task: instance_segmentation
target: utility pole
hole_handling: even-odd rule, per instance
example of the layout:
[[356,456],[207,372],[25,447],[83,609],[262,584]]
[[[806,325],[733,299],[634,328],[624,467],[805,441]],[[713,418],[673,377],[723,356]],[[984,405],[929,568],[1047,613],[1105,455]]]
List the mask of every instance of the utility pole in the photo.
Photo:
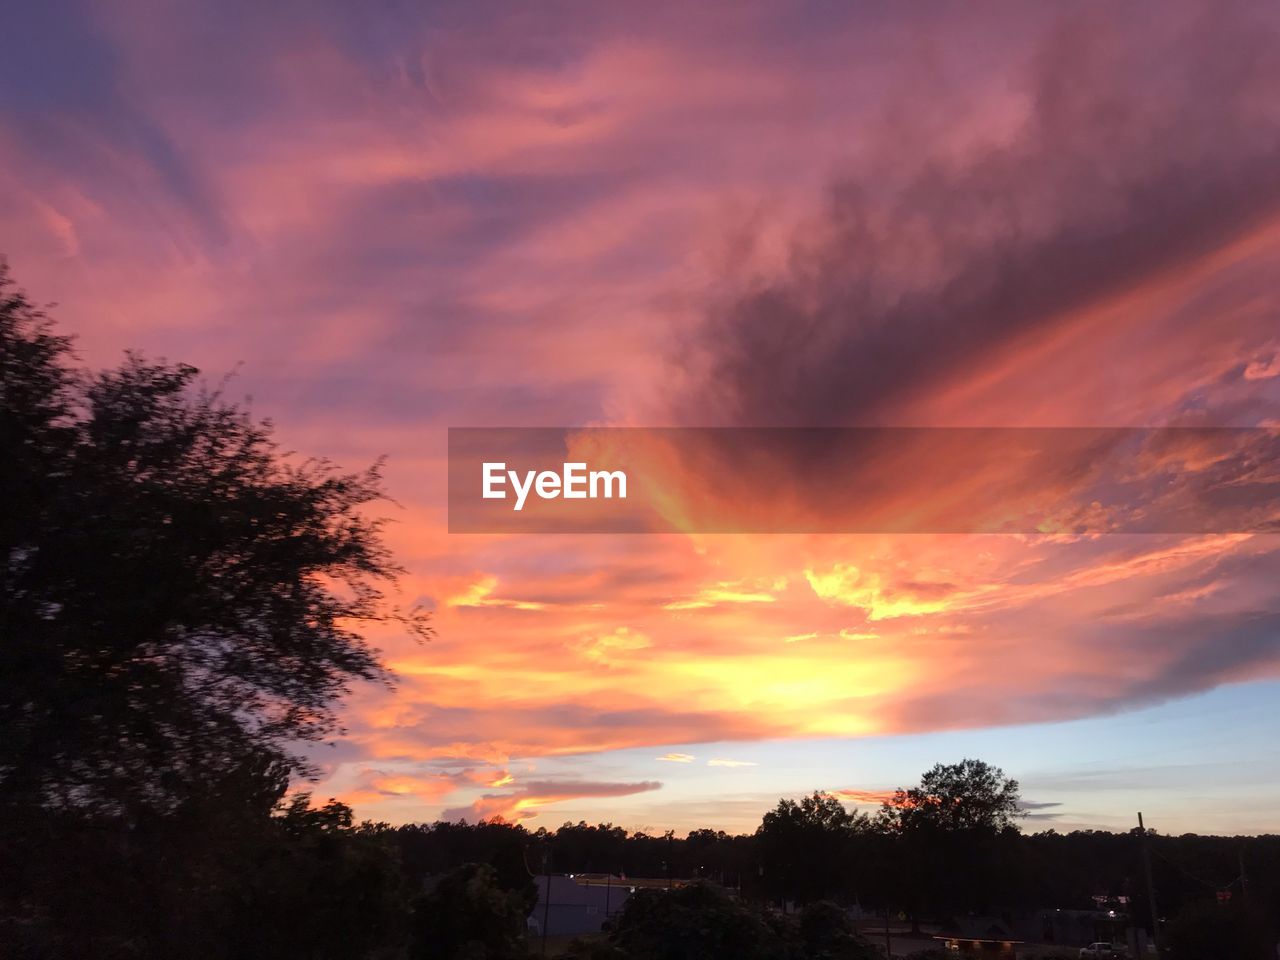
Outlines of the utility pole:
[[886,960],[892,960],[893,955],[892,953],[890,923],[890,907],[886,903],[885,912],[885,925],[884,929],[885,941]]
[[1247,906],[1249,902],[1249,895],[1248,880],[1243,857],[1243,849],[1238,850],[1239,877],[1241,885],[1241,894],[1242,902]]
[[1151,868],[1148,835],[1143,820],[1143,815],[1139,811],[1138,820],[1141,837],[1143,859],[1145,876],[1152,922],[1152,942],[1158,958],[1159,954],[1159,917]]

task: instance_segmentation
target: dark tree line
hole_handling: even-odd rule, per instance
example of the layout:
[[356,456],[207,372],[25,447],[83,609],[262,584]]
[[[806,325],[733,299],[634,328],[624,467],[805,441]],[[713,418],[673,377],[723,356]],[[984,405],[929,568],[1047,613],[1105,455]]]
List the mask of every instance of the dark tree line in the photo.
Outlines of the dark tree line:
[[[488,863],[492,885],[533,902],[530,875],[545,855],[557,873],[612,873],[635,877],[701,878],[710,889],[739,894],[730,905],[706,890],[666,900],[666,891],[647,892],[621,919],[608,942],[578,945],[578,954],[598,960],[676,956],[684,958],[729,956],[735,930],[750,930],[752,944],[765,944],[776,958],[816,956],[800,933],[806,921],[840,905],[933,921],[970,912],[997,915],[1020,911],[1099,909],[1098,896],[1144,925],[1148,916],[1139,834],[1095,831],[1021,833],[1014,822],[1017,789],[992,805],[989,792],[937,794],[929,786],[968,770],[986,777],[999,771],[974,761],[934,768],[914,790],[918,805],[904,805],[902,795],[876,813],[849,812],[833,797],[819,793],[797,800],[781,799],[750,835],[696,829],[684,837],[631,833],[610,824],[567,823],[554,831],[498,822],[416,824],[386,829],[412,882],[428,884],[471,863]],[[1271,960],[1280,912],[1280,837],[1151,836],[1153,873],[1166,923],[1161,932],[1174,960]],[[702,952],[675,953],[654,944],[688,942],[691,929],[726,941]],[[933,818],[919,811],[958,803],[985,806],[990,816],[977,822],[955,821],[956,811],[939,809]],[[923,829],[929,843],[916,842],[909,831]],[[692,904],[707,912],[701,924],[695,923]],[[1238,878],[1241,861],[1247,868],[1247,890]],[[849,952],[865,948],[851,941],[841,941]],[[1231,900],[1220,904],[1219,894],[1228,891]]]
[[[610,873],[636,877],[705,878],[761,903],[801,905],[825,899],[932,920],[960,913],[988,913],[1010,908],[1095,909],[1095,897],[1124,898],[1134,919],[1145,924],[1148,916],[1139,834],[1096,831],[1022,833],[1014,824],[949,836],[930,823],[926,842],[896,827],[897,812],[849,813],[836,798],[819,793],[798,801],[785,799],[765,814],[755,833],[737,835],[709,829],[691,831],[686,837],[632,833],[610,824],[567,823],[553,831],[497,822],[472,825],[457,823],[417,824],[385,829],[395,837],[403,865],[423,877],[445,873],[466,862],[492,863],[503,882],[516,887],[539,867],[544,849],[556,873]],[[1162,916],[1169,917],[1230,890],[1232,904],[1248,901],[1272,916],[1280,916],[1280,836],[1226,837],[1151,835],[1152,867]],[[1241,861],[1247,869],[1247,891],[1239,881]]]

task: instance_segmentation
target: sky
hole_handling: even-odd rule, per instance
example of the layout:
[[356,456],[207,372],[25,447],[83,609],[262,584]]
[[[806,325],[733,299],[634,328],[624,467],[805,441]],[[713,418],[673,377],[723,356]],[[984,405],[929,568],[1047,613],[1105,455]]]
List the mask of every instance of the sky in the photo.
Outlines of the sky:
[[[126,348],[193,364],[277,425],[285,446],[356,468],[386,454],[388,540],[406,569],[400,599],[432,609],[437,636],[421,646],[392,628],[373,635],[399,679],[394,689],[359,687],[341,707],[346,734],[316,751],[316,795],[344,798],[364,817],[395,822],[500,816],[536,827],[583,819],[648,830],[753,829],[776,799],[824,788],[865,810],[936,763],[978,756],[1020,779],[1032,829],[1130,828],[1139,810],[1162,832],[1280,833],[1280,535],[1226,531],[1188,535],[449,535],[445,522],[448,426],[1280,426],[1280,8],[1268,3],[730,3],[54,2],[11,9],[0,67],[0,246],[16,280],[70,332],[85,363],[113,364]],[[939,463],[931,497],[976,483]]]

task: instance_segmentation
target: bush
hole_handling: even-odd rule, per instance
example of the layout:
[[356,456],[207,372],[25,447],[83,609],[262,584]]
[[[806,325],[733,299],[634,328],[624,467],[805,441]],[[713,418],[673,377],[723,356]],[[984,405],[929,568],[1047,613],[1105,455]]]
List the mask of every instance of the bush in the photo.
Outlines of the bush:
[[585,938],[579,937],[571,941],[566,950],[561,956],[562,960],[626,960],[628,955],[618,947],[606,940],[595,938]]
[[786,947],[775,930],[756,912],[729,897],[724,891],[707,884],[697,883],[671,890],[641,890],[631,896],[617,921],[613,943],[636,960],[774,960],[786,953]]
[[798,922],[799,933],[804,955],[809,960],[878,960],[879,951],[859,935],[844,909],[829,901],[819,901],[805,906],[799,915]]
[[498,883],[495,869],[486,864],[466,864],[445,876],[415,904],[411,956],[423,960],[514,960],[527,956],[524,896],[520,892],[504,890]]
[[1188,907],[1169,925],[1163,943],[1171,960],[1274,960],[1272,939],[1262,918],[1256,913],[1241,907],[1224,908],[1214,903],[1199,903]]

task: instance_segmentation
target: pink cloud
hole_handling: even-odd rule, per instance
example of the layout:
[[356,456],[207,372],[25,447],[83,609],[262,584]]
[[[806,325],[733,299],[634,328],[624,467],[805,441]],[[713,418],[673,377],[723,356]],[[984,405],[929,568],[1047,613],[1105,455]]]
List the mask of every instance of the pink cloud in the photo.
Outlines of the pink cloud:
[[[338,9],[261,11],[218,30],[193,10],[88,16],[82,38],[53,46],[24,91],[49,98],[0,117],[0,211],[23,246],[8,251],[17,277],[79,340],[86,362],[111,362],[125,346],[200,364],[214,381],[244,361],[230,389],[279,422],[285,445],[355,465],[389,453],[390,541],[408,569],[403,599],[434,607],[439,637],[422,647],[389,630],[375,637],[401,678],[396,690],[355,690],[331,784],[368,814],[528,817],[573,798],[641,796],[657,788],[648,782],[525,780],[531,760],[727,741],[884,735],[1100,715],[1247,679],[1280,676],[1274,624],[1277,548],[1273,537],[682,536],[533,538],[447,534],[444,426],[760,422],[991,425],[1255,423],[1275,410],[1280,214],[1275,185],[1275,15],[1178,2],[1159,21],[1118,7],[1075,13],[1026,6],[990,19],[956,7],[919,18],[904,6],[870,19],[848,12],[819,23],[768,6],[659,4],[637,25],[603,5],[496,22],[463,16],[447,31],[410,12],[377,36]],[[946,492],[974,494],[990,478],[954,475],[942,461],[926,485],[944,492],[913,507],[947,516]]]
[[466,820],[470,822],[499,819],[509,821],[517,821],[534,817],[545,806],[575,799],[624,797],[660,789],[662,784],[655,781],[620,783],[577,781],[532,781],[509,793],[483,795],[467,807],[446,809],[440,816],[445,820]]

